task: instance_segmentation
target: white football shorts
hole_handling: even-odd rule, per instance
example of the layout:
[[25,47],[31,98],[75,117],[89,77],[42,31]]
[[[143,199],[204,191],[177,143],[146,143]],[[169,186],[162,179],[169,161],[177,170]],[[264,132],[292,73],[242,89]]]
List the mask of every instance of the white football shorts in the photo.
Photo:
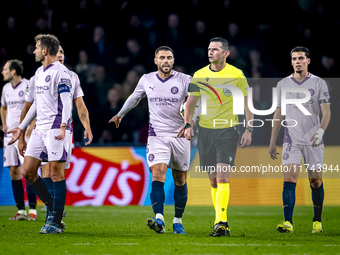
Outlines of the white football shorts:
[[303,156],[304,158],[304,162],[306,169],[311,170],[317,170],[322,169],[323,162],[324,158],[324,144],[322,144],[318,146],[313,148],[311,145],[297,145],[286,143],[283,144],[282,157],[282,165],[293,164],[297,164],[301,165],[302,159]]
[[[71,158],[72,154],[73,146],[72,140],[73,132],[69,131],[71,130],[66,130],[65,134],[64,143],[65,149],[67,153],[67,158],[65,164],[65,169],[71,168],[70,167]],[[46,164],[48,164],[48,162],[42,162],[41,164],[42,166]]]
[[[29,140],[26,151],[25,156],[30,156],[45,162],[51,161],[55,161],[64,162],[67,160],[67,152],[65,146],[65,140],[56,140],[55,137],[59,135],[59,129],[55,129],[41,130],[34,129]],[[68,130],[65,131],[68,132]]]
[[[184,138],[169,137],[165,137],[149,136],[147,143],[147,162],[149,167],[159,163],[163,163],[167,164],[169,168],[181,171],[188,171],[190,162],[190,141]],[[170,165],[168,164],[170,160]]]
[[[24,158],[19,154],[18,145],[18,141],[17,141],[11,145],[8,146],[7,144],[8,144],[12,137],[12,135],[5,135],[4,138],[3,158],[3,161],[4,167],[15,166],[19,166],[23,164]],[[27,138],[26,141],[27,143]]]

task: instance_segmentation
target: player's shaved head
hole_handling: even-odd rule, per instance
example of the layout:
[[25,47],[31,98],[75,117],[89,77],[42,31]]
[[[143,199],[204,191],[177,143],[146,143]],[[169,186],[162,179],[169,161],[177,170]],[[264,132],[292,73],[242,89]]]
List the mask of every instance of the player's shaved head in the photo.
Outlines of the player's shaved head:
[[155,57],[156,57],[158,52],[161,51],[170,51],[174,57],[174,52],[170,47],[166,46],[160,46],[160,47],[156,49],[155,53]]

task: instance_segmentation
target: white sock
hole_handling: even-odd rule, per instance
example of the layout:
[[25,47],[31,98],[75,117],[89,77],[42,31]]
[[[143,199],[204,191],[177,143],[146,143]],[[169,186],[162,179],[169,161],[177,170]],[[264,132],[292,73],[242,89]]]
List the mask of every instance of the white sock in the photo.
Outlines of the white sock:
[[35,209],[29,209],[29,214],[33,213],[33,214],[37,215],[37,210]]
[[156,219],[160,219],[164,222],[165,222],[164,217],[162,214],[158,213],[157,213],[155,217]]
[[178,223],[182,224],[182,218],[178,218],[174,217],[173,224]]
[[18,210],[18,213],[22,215],[27,215],[26,210]]

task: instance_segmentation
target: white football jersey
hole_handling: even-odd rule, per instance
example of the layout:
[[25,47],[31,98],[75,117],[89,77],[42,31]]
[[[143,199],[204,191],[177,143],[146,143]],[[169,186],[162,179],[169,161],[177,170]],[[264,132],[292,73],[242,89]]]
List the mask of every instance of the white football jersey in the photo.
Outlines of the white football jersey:
[[149,110],[149,136],[176,136],[184,122],[183,118],[180,114],[180,109],[181,105],[185,100],[188,95],[188,88],[191,78],[191,76],[173,70],[171,75],[164,80],[159,77],[158,72],[153,72],[143,75],[137,85],[132,95],[141,98],[147,95]]
[[[73,95],[73,99],[84,96],[83,90],[82,90],[79,78],[77,74],[75,72],[71,71],[70,70],[71,80],[71,94]],[[32,103],[34,102],[34,93],[35,81],[36,75],[33,75],[27,84],[25,96],[25,101]],[[36,74],[43,70],[43,66],[42,66],[37,69]]]
[[[70,70],[71,82],[71,86],[70,88],[72,96],[73,94],[73,99],[84,96],[83,90],[82,90],[79,78],[77,74],[75,72],[71,71]],[[25,97],[25,101],[32,103],[34,102],[34,92],[36,77],[37,74],[39,76],[39,74],[42,70],[43,71],[44,66],[42,66],[37,69],[36,74],[32,77],[31,78],[27,84]],[[69,121],[72,122],[72,119]]]
[[7,83],[3,88],[1,98],[1,105],[8,108],[7,109],[6,122],[8,129],[9,130],[19,126],[21,113],[25,103],[25,89],[28,82],[28,80],[24,78],[17,85],[13,87],[11,83]]
[[[37,114],[36,129],[48,129],[59,128],[62,121],[62,114],[63,106],[60,98],[58,85],[62,84],[66,85],[70,90],[72,86],[71,79],[71,74],[69,70],[63,65],[59,61],[55,61],[55,62],[45,68],[46,67],[41,67],[37,69],[35,76],[34,85],[34,100],[36,103],[37,110]],[[68,109],[68,111],[72,111],[72,109]],[[66,93],[72,93],[70,92],[63,92]]]
[[[330,97],[326,81],[310,73],[303,81],[299,82],[291,75],[281,80],[277,85],[278,101],[278,107],[281,107],[281,90],[283,87],[288,88],[306,88],[311,94],[311,99],[307,102],[302,104],[312,115],[306,115],[298,108],[293,104],[288,104],[286,110],[286,125],[290,127],[285,127],[284,143],[307,145],[313,144],[310,140],[312,136],[316,133],[320,126],[320,111],[321,113],[320,105],[330,103]],[[286,93],[286,99],[293,99],[304,98],[306,94],[294,92],[290,92]]]

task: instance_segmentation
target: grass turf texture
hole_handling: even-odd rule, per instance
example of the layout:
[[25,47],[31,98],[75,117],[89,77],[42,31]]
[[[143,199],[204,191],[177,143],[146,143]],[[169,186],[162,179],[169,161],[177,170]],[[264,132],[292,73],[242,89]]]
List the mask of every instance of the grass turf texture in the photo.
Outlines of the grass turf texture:
[[294,233],[278,233],[275,226],[283,220],[283,207],[247,206],[228,206],[228,219],[231,230],[231,237],[208,237],[212,230],[214,215],[213,207],[187,207],[184,215],[183,222],[187,235],[176,235],[172,233],[172,223],[174,211],[173,206],[165,206],[166,234],[158,234],[147,228],[145,220],[148,216],[153,216],[151,207],[136,206],[122,207],[66,207],[67,216],[64,220],[68,226],[63,234],[51,235],[42,235],[38,233],[44,222],[44,213],[38,207],[38,221],[11,221],[7,220],[16,212],[16,207],[0,206],[0,254],[119,254],[210,254],[340,254],[340,207],[324,207],[323,216],[323,234],[312,234],[312,224],[313,210],[311,206],[295,206],[294,221]]

